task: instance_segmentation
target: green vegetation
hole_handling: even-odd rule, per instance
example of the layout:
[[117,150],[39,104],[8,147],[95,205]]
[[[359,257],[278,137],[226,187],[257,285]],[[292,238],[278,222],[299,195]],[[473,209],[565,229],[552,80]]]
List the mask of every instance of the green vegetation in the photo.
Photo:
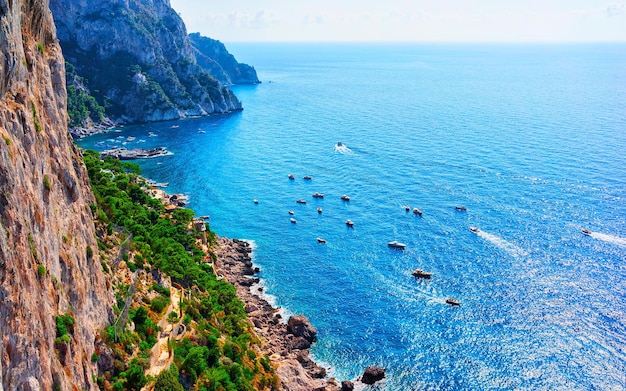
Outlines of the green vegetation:
[[42,130],[42,126],[39,121],[37,112],[36,108],[35,103],[31,101],[31,106],[34,124],[35,128],[37,132],[41,132]]
[[[193,390],[263,390],[278,386],[278,379],[268,357],[255,352],[258,341],[251,331],[243,304],[236,296],[234,287],[224,280],[218,280],[207,260],[213,259],[197,246],[204,234],[196,232],[191,225],[193,210],[178,209],[168,215],[162,203],[146,194],[144,181],[138,175],[140,171],[137,165],[109,158],[102,161],[96,151],[84,151],[84,159],[96,200],[92,209],[99,231],[112,233],[112,226],[123,227],[132,234],[131,251],[135,267],[155,268],[178,284],[188,289],[181,304],[183,320],[193,332],[192,337],[170,342],[174,353],[174,363],[176,367],[162,373],[156,380],[155,390],[181,390],[180,384],[193,384]],[[111,325],[101,334],[114,353],[115,371],[103,374],[102,389],[136,390],[147,383],[144,374],[151,347],[157,342],[159,331],[157,324],[162,315],[175,324],[182,318],[176,313],[162,314],[170,303],[171,291],[155,283],[149,291],[132,305],[128,315],[135,325],[134,331],[118,329]],[[120,314],[130,290],[128,285],[118,284],[116,295],[117,300],[116,313]]]
[[45,189],[49,191],[51,190],[51,185],[49,177],[46,173],[43,178],[43,184]]
[[65,313],[67,314],[57,316],[55,317],[56,325],[56,344],[66,343],[70,343],[70,338],[69,334],[73,334],[74,328],[74,317],[69,313]]
[[43,264],[39,264],[37,267],[37,271],[40,278],[46,277],[45,276],[47,272],[46,268]]
[[44,45],[41,43],[37,43],[37,47],[38,51],[42,54],[44,54],[45,48],[44,50]]
[[3,140],[4,140],[6,145],[9,146],[11,145],[11,141],[9,137],[5,136],[3,136]]
[[67,102],[68,114],[70,118],[69,126],[74,127],[82,126],[85,121],[89,118],[96,123],[103,121],[104,117],[104,109],[83,85],[87,84],[85,79],[77,75],[75,68],[71,63],[66,62],[67,98]]

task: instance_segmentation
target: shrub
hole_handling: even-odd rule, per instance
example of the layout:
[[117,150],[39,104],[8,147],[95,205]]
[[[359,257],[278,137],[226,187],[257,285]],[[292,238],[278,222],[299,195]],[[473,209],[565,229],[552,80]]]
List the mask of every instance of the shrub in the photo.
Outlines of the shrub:
[[86,251],[87,259],[92,259],[93,255],[93,250],[88,244],[86,247]]
[[94,352],[91,357],[91,361],[95,363],[96,362],[98,361],[99,357],[99,355],[95,352]]
[[150,309],[155,312],[160,313],[168,306],[170,301],[169,298],[166,298],[162,296],[157,296],[152,302],[150,306]]
[[50,180],[48,175],[46,173],[43,178],[43,184],[45,189],[49,191],[50,191],[51,187],[51,185]]
[[42,278],[46,275],[47,271],[45,266],[43,264],[39,264],[37,268],[37,271],[40,278]]
[[44,54],[45,48],[44,50],[44,45],[41,43],[37,43],[37,47],[38,51],[42,54]]

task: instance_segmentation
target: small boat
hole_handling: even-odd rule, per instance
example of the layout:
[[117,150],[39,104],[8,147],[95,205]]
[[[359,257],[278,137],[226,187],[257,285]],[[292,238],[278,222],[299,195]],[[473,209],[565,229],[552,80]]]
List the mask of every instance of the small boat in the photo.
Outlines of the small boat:
[[290,180],[294,180],[295,178],[296,177],[292,174],[289,174],[288,177]]
[[422,211],[420,209],[416,208],[414,208],[413,211],[413,213],[417,215],[422,216]]
[[320,215],[322,213],[322,209],[323,208],[319,207],[318,206],[317,211]]
[[352,227],[354,224],[354,222],[349,219],[347,220],[346,221],[346,225],[350,227]]
[[179,125],[174,125],[170,127],[174,129],[179,128]]
[[289,215],[294,215],[294,212],[291,210],[288,211]]
[[421,269],[415,269],[412,273],[413,276],[417,278],[427,278],[427,279],[431,278],[432,274],[432,272],[427,272]]
[[318,243],[325,244],[326,244],[326,240],[322,238],[317,237],[319,238],[317,238]]
[[302,199],[299,199],[295,201],[298,203],[301,204],[306,204],[306,201]]
[[461,212],[467,211],[467,208],[463,206],[455,206],[456,211],[463,211]]
[[350,201],[350,197],[344,194],[344,195],[341,196],[341,199],[345,201]]
[[298,223],[297,222],[295,218],[290,218],[290,222],[294,224]]
[[460,304],[460,302],[459,301],[452,298],[447,298],[446,301],[447,304],[454,306],[459,306]]
[[394,248],[397,249],[404,249],[406,246],[406,244],[398,242],[399,241],[390,241],[392,242],[388,242],[388,247]]
[[584,228],[586,229],[582,229],[582,233],[585,235],[591,235],[592,232],[588,229]]
[[255,199],[252,201],[256,204],[258,204],[258,200],[256,199]]
[[126,141],[130,142],[135,141],[136,137],[130,136],[129,136]]
[[480,231],[477,227],[471,226],[469,228],[471,232],[478,233]]
[[303,179],[306,180],[311,180],[312,178],[313,177],[306,175],[308,176],[304,176]]
[[410,211],[410,206],[409,205],[405,205],[404,207],[405,211],[408,211],[406,212]]
[[311,195],[315,198],[324,198],[324,194],[322,193],[316,192]]

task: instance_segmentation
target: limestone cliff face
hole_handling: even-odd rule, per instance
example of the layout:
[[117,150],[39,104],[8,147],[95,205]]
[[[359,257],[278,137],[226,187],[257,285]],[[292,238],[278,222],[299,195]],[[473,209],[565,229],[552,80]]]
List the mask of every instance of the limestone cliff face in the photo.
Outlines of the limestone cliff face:
[[198,65],[183,22],[170,5],[169,0],[105,0],[97,1],[75,0],[51,0],[50,5],[66,60],[75,65],[77,73],[89,81],[88,87],[98,100],[108,106],[107,115],[120,122],[139,122],[175,119],[193,115],[228,112],[241,109],[241,104],[232,92]]
[[232,54],[230,54],[223,43],[217,40],[202,36],[198,33],[193,33],[188,35],[195,52],[196,58],[199,65],[206,69],[210,74],[225,84],[256,84],[260,82],[255,70],[252,66],[238,62]]
[[[47,0],[0,0],[0,332],[0,389],[9,390],[96,389],[91,376],[97,372],[91,361],[97,331],[110,321],[108,310],[112,305],[112,297],[108,292],[98,256],[94,225],[89,206],[94,201],[88,185],[86,170],[67,130],[64,60],[55,37],[55,29]],[[56,343],[55,315],[70,314],[76,320],[66,342]]]

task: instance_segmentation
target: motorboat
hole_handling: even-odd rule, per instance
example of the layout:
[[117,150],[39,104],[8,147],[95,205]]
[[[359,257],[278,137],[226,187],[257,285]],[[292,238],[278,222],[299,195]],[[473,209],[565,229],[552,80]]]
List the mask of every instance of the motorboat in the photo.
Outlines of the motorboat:
[[399,241],[390,241],[392,242],[388,242],[388,247],[394,248],[397,249],[404,249],[406,246],[406,244],[398,242]]
[[322,209],[323,208],[319,207],[318,206],[317,211],[320,215],[322,213]]
[[584,228],[586,229],[582,229],[582,233],[585,235],[591,235],[592,232],[588,229]]
[[407,210],[407,212],[411,210],[409,209],[411,209],[409,205],[405,205],[404,208],[406,212]]
[[458,211],[463,211],[461,212],[467,211],[467,208],[463,206],[455,206],[455,209]]
[[322,238],[319,238],[318,236],[317,241],[317,242],[322,244],[326,244],[326,240]]
[[446,301],[447,304],[454,306],[459,306],[460,304],[461,303],[457,300],[452,298],[447,298]]
[[471,226],[469,228],[471,232],[478,233],[480,231],[477,227]]
[[306,201],[302,199],[299,199],[295,201],[298,203],[301,204],[306,204]]
[[413,213],[417,215],[422,216],[422,212],[421,210],[417,208],[413,208]]
[[313,177],[307,175],[302,178],[305,180],[311,180],[312,178]]
[[322,193],[316,192],[311,195],[315,198],[324,198],[324,194]]
[[348,219],[347,221],[346,219],[346,225],[350,227],[351,227],[355,224],[354,223],[352,220]]
[[290,222],[294,224],[298,223],[297,222],[295,218],[290,218]]
[[350,201],[350,197],[349,196],[344,194],[344,195],[341,196],[341,199],[345,201]]
[[255,199],[252,201],[256,204],[257,204],[260,202],[256,199]]
[[294,180],[295,178],[294,174],[289,174],[288,177],[290,180]]
[[421,269],[415,269],[412,273],[413,276],[417,278],[427,278],[427,279],[431,278],[432,274],[432,272],[427,272]]
[[288,211],[289,215],[294,215],[294,214],[293,210],[290,210]]

